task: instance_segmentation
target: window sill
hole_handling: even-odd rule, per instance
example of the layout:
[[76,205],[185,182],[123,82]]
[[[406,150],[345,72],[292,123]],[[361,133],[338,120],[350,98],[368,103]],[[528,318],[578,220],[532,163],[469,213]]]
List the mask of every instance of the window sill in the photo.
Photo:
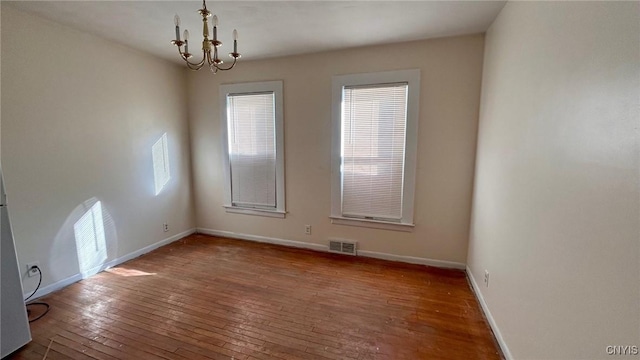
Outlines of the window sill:
[[278,218],[285,218],[286,212],[278,210],[257,209],[253,208],[241,208],[232,206],[224,205],[225,211],[228,213],[232,213],[249,215],[269,217]]
[[337,216],[330,216],[331,222],[333,224],[342,225],[346,225],[364,227],[387,230],[410,232],[414,230],[415,224],[389,222],[377,220],[362,219],[348,218]]

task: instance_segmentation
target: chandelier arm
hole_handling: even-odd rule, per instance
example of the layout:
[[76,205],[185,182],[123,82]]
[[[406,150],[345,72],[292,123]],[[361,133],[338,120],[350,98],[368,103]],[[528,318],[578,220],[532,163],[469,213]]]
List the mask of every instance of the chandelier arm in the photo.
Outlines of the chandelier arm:
[[213,63],[213,61],[211,57],[211,52],[207,52],[206,57],[207,63],[211,66]]
[[[191,65],[196,66],[200,66],[201,68],[204,63],[204,55],[202,60],[199,61],[201,62],[195,63],[190,62],[180,48],[180,46],[178,46],[178,53],[184,62],[187,63],[187,66]],[[190,67],[189,67],[190,69],[192,68]]]
[[204,64],[205,60],[205,56],[204,54],[205,52],[203,50],[203,59],[197,63],[193,63],[188,60],[189,59],[185,57],[184,53],[179,50],[180,54],[182,58],[185,62],[189,68],[193,70],[192,66],[194,67],[198,67],[196,70],[200,69]]
[[185,62],[188,68],[192,70],[199,70],[204,64],[205,63],[201,62],[197,64],[192,63],[186,60],[185,61]]
[[187,67],[191,70],[197,71],[197,70],[201,69],[204,64],[196,65],[192,65],[191,63],[187,62]]
[[225,71],[230,70],[236,65],[237,59],[238,58],[234,58],[234,60],[232,64],[228,67],[227,68],[223,68],[218,65],[212,65],[217,69],[215,70]]

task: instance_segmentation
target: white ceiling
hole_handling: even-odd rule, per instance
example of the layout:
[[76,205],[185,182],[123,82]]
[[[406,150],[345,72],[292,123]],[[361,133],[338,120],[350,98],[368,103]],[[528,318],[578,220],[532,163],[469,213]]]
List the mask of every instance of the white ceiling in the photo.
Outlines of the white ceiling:
[[[242,60],[249,60],[353,47],[484,32],[490,25],[507,1],[217,1],[209,0],[207,7],[220,18],[219,37],[223,42],[222,53],[231,52],[231,32],[235,27],[239,33],[239,51],[242,55]],[[169,42],[176,36],[173,21],[174,14],[179,14],[182,20],[181,30],[187,27],[191,34],[191,53],[201,41],[202,20],[197,11],[203,3],[197,1],[25,1],[9,2],[3,1],[21,10],[121,43],[175,62],[180,63],[176,48]]]

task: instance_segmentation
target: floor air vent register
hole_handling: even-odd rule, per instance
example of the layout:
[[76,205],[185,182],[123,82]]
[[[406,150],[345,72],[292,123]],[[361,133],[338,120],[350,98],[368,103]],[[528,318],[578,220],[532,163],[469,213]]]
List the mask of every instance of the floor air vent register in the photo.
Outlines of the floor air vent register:
[[344,254],[351,255],[357,255],[357,251],[356,242],[347,241],[343,240],[339,240],[335,239],[336,240],[329,240],[329,252]]

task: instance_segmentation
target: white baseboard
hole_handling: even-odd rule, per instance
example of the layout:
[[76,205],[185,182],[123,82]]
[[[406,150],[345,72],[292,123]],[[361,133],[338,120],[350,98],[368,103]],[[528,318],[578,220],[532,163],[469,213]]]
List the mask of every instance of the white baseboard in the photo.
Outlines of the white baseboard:
[[319,251],[327,251],[328,247],[325,245],[283,239],[253,235],[217,230],[201,228],[197,228],[197,233],[221,237],[252,241],[286,246],[309,249]]
[[108,262],[102,268],[102,270],[115,266],[140,256],[152,251],[158,248],[181,239],[192,234],[196,232],[195,227],[190,229],[182,232],[160,241],[128,254]]
[[462,263],[440,260],[425,258],[406,256],[383,253],[368,251],[358,250],[357,253],[360,256],[368,257],[386,260],[395,261],[414,264],[424,265],[441,268],[455,269],[459,269],[464,270],[466,265]]
[[[328,246],[324,245],[284,239],[260,236],[210,229],[198,228],[197,233],[205,234],[215,236],[260,242],[308,249],[325,252],[328,251]],[[439,260],[397,255],[368,251],[357,250],[357,255],[361,256],[408,263],[425,265],[443,268],[465,269],[465,264]]]
[[[72,276],[56,282],[52,284],[42,287],[36,291],[34,295],[29,300],[33,300],[48,294],[63,288],[76,282],[82,280],[82,275],[78,273]],[[23,294],[23,298],[26,299],[31,293]]]
[[479,287],[469,267],[466,265],[466,271],[468,279],[485,315],[500,347],[504,355],[506,360],[512,360],[513,358],[507,345],[498,327],[483,297]]
[[[158,248],[183,238],[196,232],[196,228],[193,228],[177,234],[135,251],[115,259],[114,259],[88,271],[88,274],[95,274],[106,269],[113,267],[152,251]],[[79,273],[41,288],[32,296],[32,300],[38,298],[63,288],[84,278],[82,274]],[[31,294],[29,293],[23,295],[25,299]]]

